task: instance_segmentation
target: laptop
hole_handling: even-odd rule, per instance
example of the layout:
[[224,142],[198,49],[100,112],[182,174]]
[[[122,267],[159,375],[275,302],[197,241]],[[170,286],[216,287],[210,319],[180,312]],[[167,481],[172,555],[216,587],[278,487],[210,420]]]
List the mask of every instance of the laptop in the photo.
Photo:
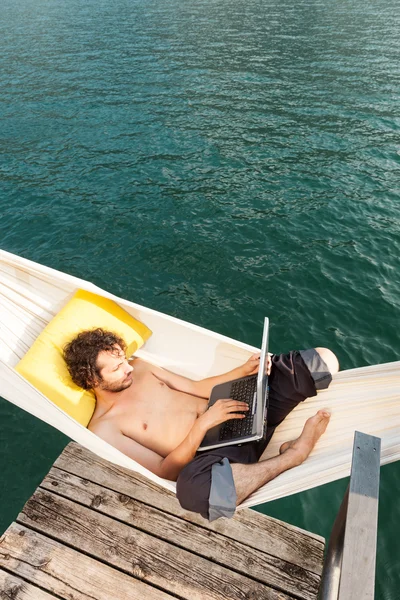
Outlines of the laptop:
[[265,317],[259,368],[258,374],[244,377],[214,386],[212,390],[208,405],[208,409],[219,399],[234,398],[232,399],[248,402],[249,408],[244,419],[232,419],[208,430],[197,451],[203,451],[226,446],[259,440],[263,437],[267,416],[268,394],[268,383],[267,366],[269,331],[269,319]]

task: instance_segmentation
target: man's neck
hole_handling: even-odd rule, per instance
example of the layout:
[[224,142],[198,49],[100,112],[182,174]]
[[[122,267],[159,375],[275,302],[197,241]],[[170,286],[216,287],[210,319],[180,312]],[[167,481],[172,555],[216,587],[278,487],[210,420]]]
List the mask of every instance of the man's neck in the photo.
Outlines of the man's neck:
[[103,413],[107,412],[112,409],[118,400],[122,393],[123,392],[112,392],[98,388],[96,388],[92,391],[94,391],[96,399],[96,410],[99,411],[99,410]]

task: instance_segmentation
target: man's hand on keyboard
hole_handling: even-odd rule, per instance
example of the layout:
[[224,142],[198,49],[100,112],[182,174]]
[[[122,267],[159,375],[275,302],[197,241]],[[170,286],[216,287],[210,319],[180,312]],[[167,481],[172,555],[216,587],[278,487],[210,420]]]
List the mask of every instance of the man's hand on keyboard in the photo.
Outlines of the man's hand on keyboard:
[[247,403],[231,399],[219,399],[203,414],[198,419],[198,423],[202,425],[205,429],[206,432],[213,427],[231,419],[241,419],[245,418],[247,412],[249,408]]

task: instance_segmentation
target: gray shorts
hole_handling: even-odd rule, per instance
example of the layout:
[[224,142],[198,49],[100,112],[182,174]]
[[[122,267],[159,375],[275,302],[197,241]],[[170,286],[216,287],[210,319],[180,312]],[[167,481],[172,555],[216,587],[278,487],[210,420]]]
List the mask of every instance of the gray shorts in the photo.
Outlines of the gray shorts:
[[231,463],[251,464],[257,462],[271,439],[276,428],[297,405],[308,397],[315,396],[317,391],[328,387],[332,379],[331,373],[315,348],[301,351],[292,351],[286,354],[272,356],[272,366],[269,378],[269,400],[266,433],[260,441],[225,447],[197,453],[194,459],[184,467],[177,480],[177,498],[184,509],[199,513],[205,518],[212,521],[222,516],[232,517],[236,508],[236,494],[231,467]]

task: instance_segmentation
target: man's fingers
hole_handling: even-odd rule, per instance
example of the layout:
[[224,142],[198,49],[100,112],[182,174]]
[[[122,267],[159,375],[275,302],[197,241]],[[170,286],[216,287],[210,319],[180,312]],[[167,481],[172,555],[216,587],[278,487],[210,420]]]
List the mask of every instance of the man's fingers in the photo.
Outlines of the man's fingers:
[[248,416],[241,413],[230,413],[226,418],[227,420],[238,419],[242,419]]
[[239,410],[241,417],[243,412],[248,412],[249,408],[248,404],[244,402],[229,400],[224,400],[221,407],[222,415],[226,415],[226,418],[235,418],[234,414],[237,414]]
[[221,403],[222,402],[227,406],[235,406],[239,407],[246,406],[247,408],[248,404],[247,403],[242,401],[231,399],[221,399]]

